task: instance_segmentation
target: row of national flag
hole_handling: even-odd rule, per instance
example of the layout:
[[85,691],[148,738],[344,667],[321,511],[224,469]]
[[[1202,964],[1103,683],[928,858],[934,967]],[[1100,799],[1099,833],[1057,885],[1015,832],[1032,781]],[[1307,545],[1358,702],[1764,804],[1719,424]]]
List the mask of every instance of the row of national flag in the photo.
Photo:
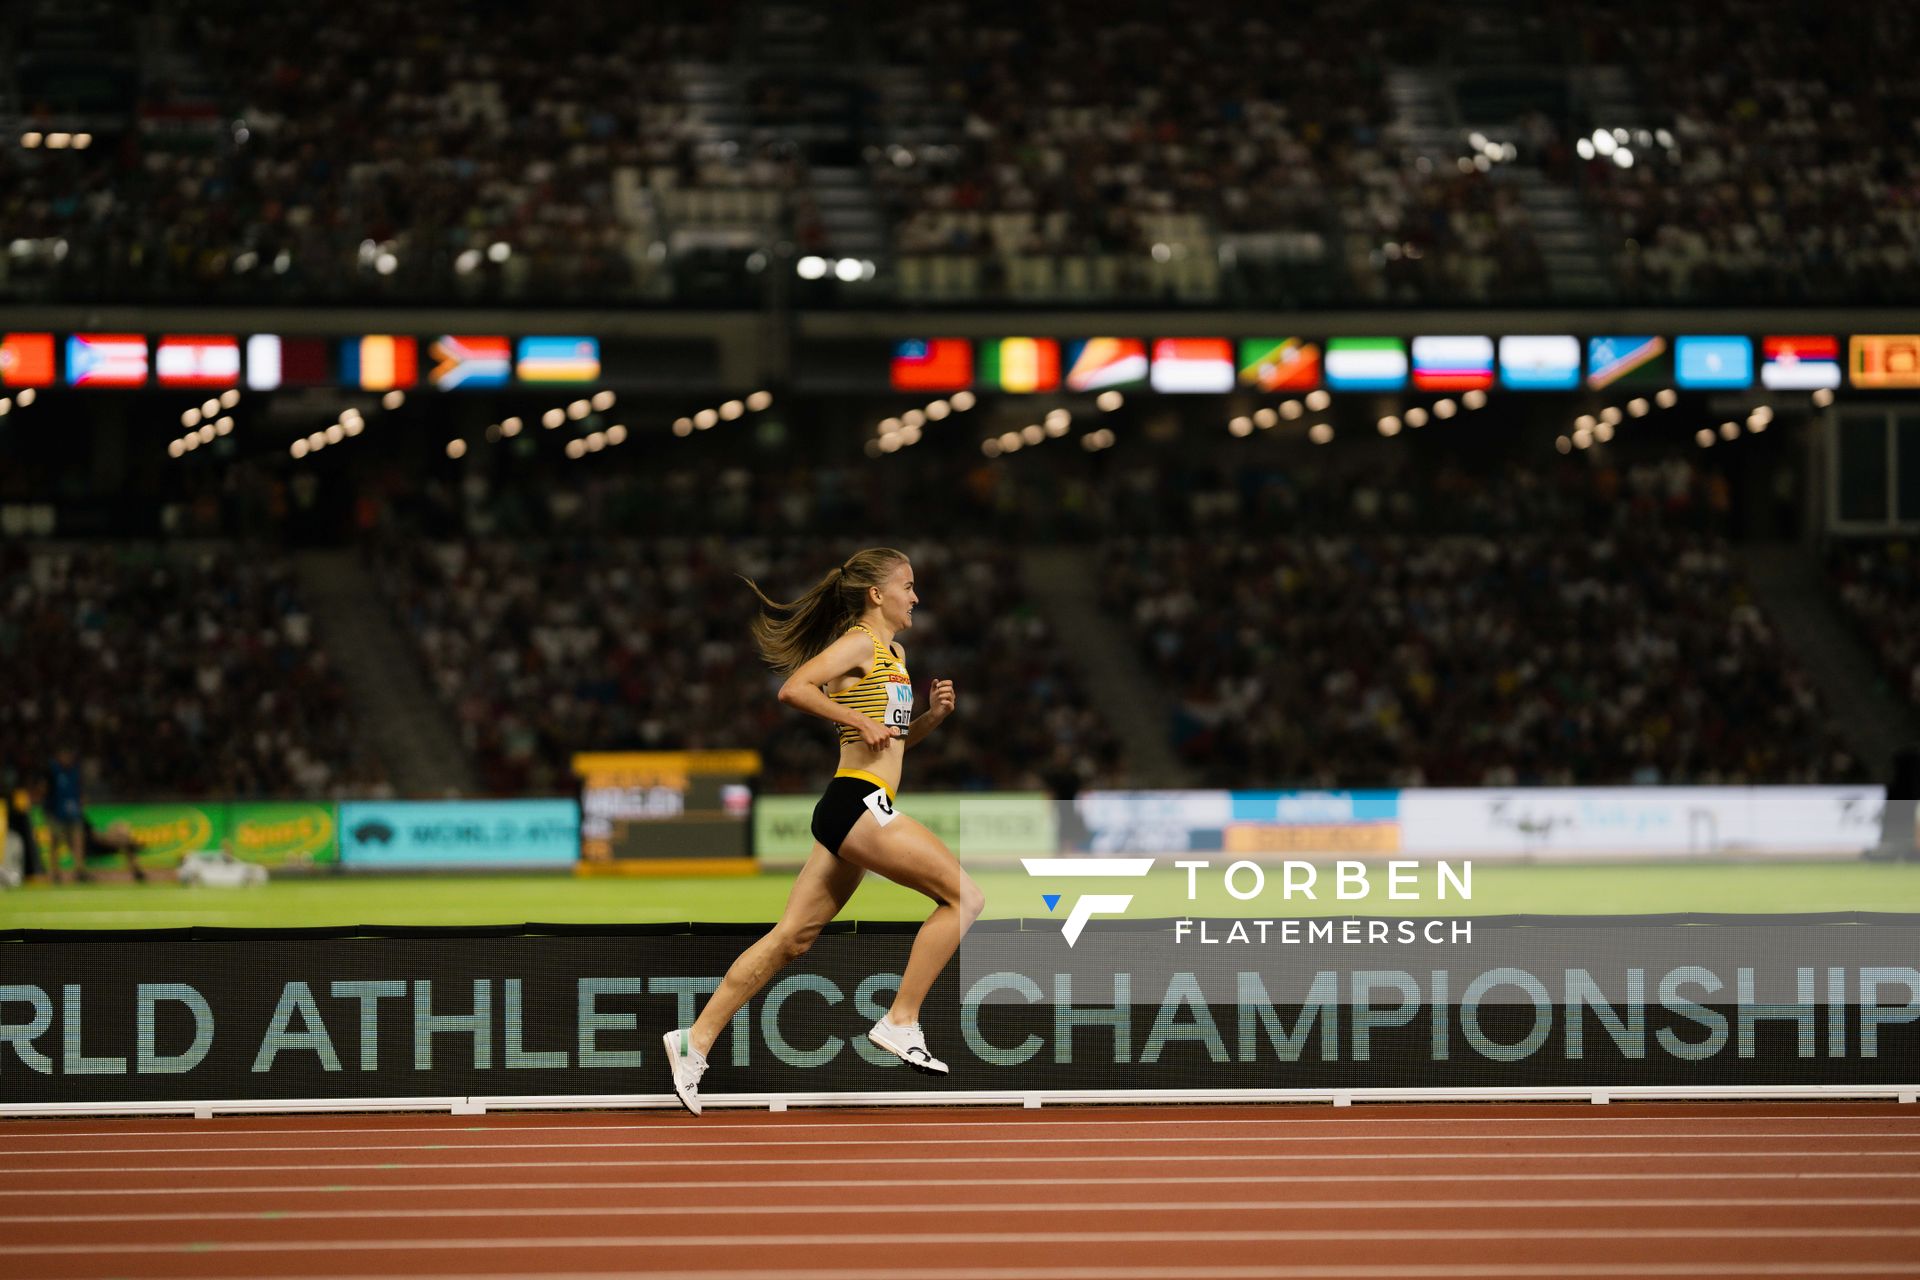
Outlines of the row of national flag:
[[64,349],[65,385],[90,388],[213,388],[245,385],[251,390],[342,385],[368,391],[405,390],[425,383],[439,389],[498,388],[513,384],[581,384],[601,379],[599,340],[589,337],[444,335],[426,341],[423,361],[420,340],[408,335],[364,335],[343,340],[275,335],[163,335],[88,333],[68,335],[62,345],[52,333],[11,332],[0,336],[0,388],[53,387],[59,382],[58,358]]
[[1697,390],[1744,390],[1756,385],[1779,391],[1831,388],[1920,389],[1920,335],[1854,335],[1847,343],[1847,368],[1842,367],[1841,339],[1833,335],[1745,335],[1622,336],[1541,335],[1427,335],[1412,337],[1337,337],[1321,342],[1299,337],[1233,340],[1222,338],[1004,338],[978,341],[961,338],[911,339],[897,344],[891,370],[893,389],[906,392],[951,392],[975,386],[1016,393],[1145,388],[1168,393],[1222,393],[1241,387],[1281,394],[1315,390],[1456,392],[1502,388],[1523,391],[1667,387]]

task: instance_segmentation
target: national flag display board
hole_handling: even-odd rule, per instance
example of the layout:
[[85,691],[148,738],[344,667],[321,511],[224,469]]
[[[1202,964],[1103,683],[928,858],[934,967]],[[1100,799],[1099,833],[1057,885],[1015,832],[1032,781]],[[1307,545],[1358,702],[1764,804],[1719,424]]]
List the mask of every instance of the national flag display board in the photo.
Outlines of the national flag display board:
[[1617,386],[1623,389],[1651,389],[1670,385],[1673,379],[1670,345],[1665,337],[1654,335],[1628,335],[1624,336],[1599,336],[1588,338],[1587,384],[1590,389],[1601,390]]
[[973,353],[971,341],[961,338],[906,339],[896,344],[890,371],[890,384],[894,390],[905,392],[948,392],[969,389],[974,381]]
[[0,340],[0,385],[10,388],[51,387],[56,380],[54,335],[50,333],[7,333]]
[[1008,337],[982,343],[979,380],[990,388],[1013,393],[1033,393],[1056,391],[1061,384],[1060,343],[1054,338]]
[[1344,391],[1396,391],[1404,389],[1408,374],[1408,359],[1405,344],[1398,338],[1360,337],[1356,338],[1333,338],[1327,344],[1325,362],[1326,381],[1330,389]]
[[1768,336],[1762,339],[1761,383],[1769,390],[1813,390],[1838,388],[1841,382],[1838,340],[1832,335]]
[[1513,390],[1536,391],[1568,391],[1578,388],[1581,369],[1580,341],[1572,335],[1515,335],[1501,338],[1499,344],[1500,381],[1503,386]]
[[1849,375],[1852,386],[1862,389],[1920,389],[1920,335],[1912,334],[1853,335],[1849,345]]
[[443,390],[496,388],[508,385],[513,373],[514,363],[510,340],[504,336],[472,336],[444,335],[434,339],[429,348],[429,382],[435,387]]
[[235,388],[240,381],[241,359],[238,339],[232,335],[165,335],[160,338],[154,360],[156,379],[161,387],[198,388]]
[[147,385],[149,372],[149,350],[147,336],[138,334],[73,334],[67,340],[67,381],[70,386],[94,388],[138,388]]
[[1153,342],[1150,383],[1154,390],[1174,394],[1227,392],[1235,387],[1237,372],[1231,343],[1225,338],[1162,338]]
[[1134,338],[1097,337],[1066,343],[1067,371],[1065,381],[1067,390],[1077,392],[1136,389],[1148,386],[1149,363],[1145,342]]
[[1319,344],[1298,337],[1241,339],[1239,346],[1239,381],[1244,386],[1271,393],[1297,393],[1320,389],[1322,382],[1322,353]]
[[1702,390],[1745,390],[1753,384],[1753,344],[1748,337],[1729,335],[1684,335],[1676,339],[1676,378],[1680,388]]
[[583,336],[528,336],[518,340],[515,372],[520,381],[528,383],[586,383],[600,379],[602,371],[599,339]]
[[364,391],[379,392],[411,389],[418,383],[418,341],[411,336],[367,335],[347,340],[342,346],[341,374],[345,382]]
[[1452,335],[1424,335],[1415,337],[1412,342],[1413,385],[1418,391],[1453,392],[1492,388],[1494,376],[1494,345],[1491,338],[1484,336]]

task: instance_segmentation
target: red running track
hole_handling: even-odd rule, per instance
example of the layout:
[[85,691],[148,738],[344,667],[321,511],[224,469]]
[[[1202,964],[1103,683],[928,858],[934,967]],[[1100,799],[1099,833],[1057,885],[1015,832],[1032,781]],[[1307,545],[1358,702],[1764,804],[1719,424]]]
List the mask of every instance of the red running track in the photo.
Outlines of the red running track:
[[1295,1107],[1201,1107],[721,1113],[702,1119],[646,1113],[405,1114],[0,1122],[0,1277],[425,1277],[774,1276],[813,1280],[1112,1280],[1170,1278],[1828,1277],[1920,1276],[1920,1108],[1893,1103]]

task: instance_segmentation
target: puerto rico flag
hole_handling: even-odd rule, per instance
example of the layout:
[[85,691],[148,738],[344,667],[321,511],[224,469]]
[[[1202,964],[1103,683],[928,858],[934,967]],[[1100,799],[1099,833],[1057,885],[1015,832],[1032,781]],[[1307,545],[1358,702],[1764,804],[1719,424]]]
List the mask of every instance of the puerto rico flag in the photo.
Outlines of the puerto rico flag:
[[105,387],[143,387],[149,378],[148,345],[146,336],[137,334],[73,334],[67,340],[67,379],[70,386]]

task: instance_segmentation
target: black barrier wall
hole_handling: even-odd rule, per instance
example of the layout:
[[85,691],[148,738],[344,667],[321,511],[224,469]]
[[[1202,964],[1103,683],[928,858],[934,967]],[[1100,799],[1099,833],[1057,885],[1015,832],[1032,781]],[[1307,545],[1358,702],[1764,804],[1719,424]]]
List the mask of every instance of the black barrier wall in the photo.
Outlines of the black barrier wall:
[[[912,941],[911,926],[867,926],[827,933],[737,1018],[715,1047],[705,1092],[723,1093],[1662,1085],[1907,1084],[1920,1080],[1920,984],[1913,917],[1879,917],[1821,935],[1820,963],[1798,963],[1780,927],[1742,930],[1767,943],[1741,955],[1736,933],[1694,925],[1637,925],[1613,960],[1571,963],[1553,953],[1551,928],[1484,953],[1461,947],[1438,968],[1365,946],[1334,957],[1270,951],[1185,969],[1167,965],[1166,932],[1088,930],[1070,964],[1055,921],[980,930],[935,990],[923,1016],[932,1047],[954,1067],[947,1081],[929,1082],[865,1042],[864,1029],[883,1013]],[[19,933],[0,945],[0,1104],[666,1092],[659,1034],[683,1024],[760,926],[519,933],[420,930],[348,937],[340,931],[171,931],[94,935]],[[1113,947],[1113,967],[1089,973],[1088,938]]]

